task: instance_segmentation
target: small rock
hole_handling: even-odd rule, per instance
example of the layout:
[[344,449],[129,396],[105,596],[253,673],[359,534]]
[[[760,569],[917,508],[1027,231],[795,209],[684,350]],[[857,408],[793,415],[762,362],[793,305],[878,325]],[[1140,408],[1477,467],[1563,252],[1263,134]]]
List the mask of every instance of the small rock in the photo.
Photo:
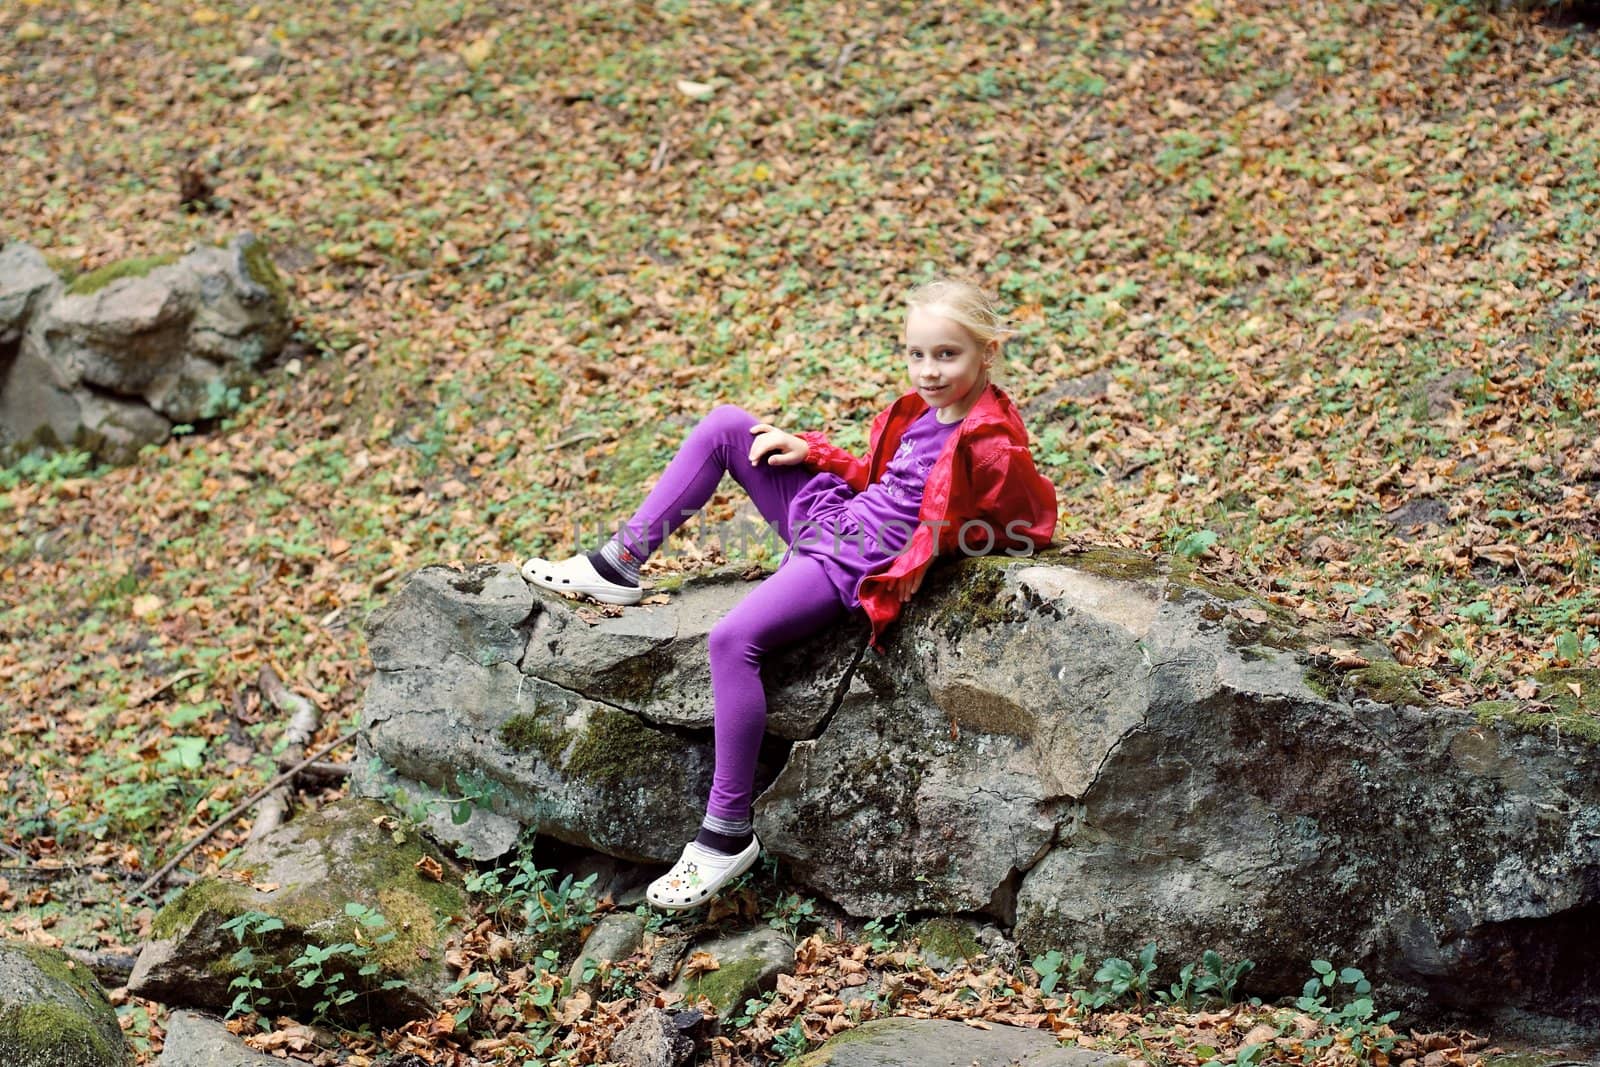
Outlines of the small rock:
[[798,1061],[799,1067],[891,1067],[902,1064],[915,1064],[922,1067],[1126,1067],[1126,1059],[1080,1048],[1062,1047],[1048,1032],[1005,1025],[980,1030],[955,1021],[894,1018],[870,1021],[835,1038]]
[[586,963],[592,961],[596,967],[625,959],[638,951],[642,944],[646,923],[644,918],[630,912],[613,912],[599,921],[585,942],[569,973],[574,988],[582,984]]
[[792,972],[795,965],[794,945],[777,930],[761,927],[698,945],[697,950],[707,952],[717,960],[719,969],[699,974],[689,980],[677,979],[667,991],[681,994],[689,1004],[704,996],[723,1017],[750,998],[775,987],[779,973]]
[[133,1061],[114,1012],[93,975],[58,951],[16,940],[0,940],[0,1061],[12,1067],[120,1067]]
[[209,1017],[188,1011],[175,1011],[168,1019],[163,1053],[156,1062],[156,1067],[279,1067],[281,1061],[251,1049],[219,1022]]
[[643,1010],[612,1042],[609,1052],[610,1058],[626,1067],[678,1067],[692,1056],[695,1048],[694,1041],[680,1032],[670,1013],[657,1009],[652,1008]]
[[686,936],[659,938],[653,946],[650,956],[650,978],[658,984],[666,984],[672,980],[691,946],[693,940]]
[[[295,978],[293,961],[309,944],[328,945],[365,939],[369,945],[359,962],[377,964],[377,973],[349,979],[339,989],[364,993],[350,1002],[345,1022],[388,1025],[432,1014],[451,980],[445,959],[453,919],[467,910],[460,872],[418,834],[402,829],[387,809],[373,801],[345,799],[292,820],[240,852],[235,869],[250,872],[250,882],[206,877],[189,885],[157,914],[153,924],[154,939],[144,945],[127,986],[131,992],[172,1005],[223,1011],[232,1003],[231,980],[242,972],[232,958],[241,938],[223,925],[251,911],[277,921],[276,928],[241,932],[256,958],[251,967],[269,979]],[[291,980],[271,980],[263,992],[274,996],[273,1010],[309,1013],[316,998],[329,989],[304,987]],[[422,878],[416,866],[426,856],[448,873],[442,882]],[[342,972],[355,973],[356,958],[341,957]],[[380,932],[395,935],[379,942]]]

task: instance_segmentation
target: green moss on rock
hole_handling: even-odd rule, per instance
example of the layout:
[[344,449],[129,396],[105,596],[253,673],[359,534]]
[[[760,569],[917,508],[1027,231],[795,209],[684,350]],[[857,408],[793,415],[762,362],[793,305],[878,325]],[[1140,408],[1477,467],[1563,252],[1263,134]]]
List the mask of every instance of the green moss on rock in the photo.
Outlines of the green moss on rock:
[[270,293],[273,301],[280,307],[287,309],[289,302],[289,292],[286,282],[276,268],[265,245],[258,240],[248,240],[240,251],[241,262],[245,271],[251,279]]
[[1105,548],[1095,548],[1082,551],[1061,553],[1059,558],[1070,567],[1101,577],[1123,581],[1151,580],[1163,577],[1167,572],[1160,559],[1147,554],[1128,550]]
[[757,992],[756,986],[765,965],[761,959],[752,957],[734,961],[716,970],[699,975],[685,983],[684,989],[686,1001],[692,1004],[698,997],[705,997],[722,1016]]
[[100,1067],[127,1062],[126,1047],[117,1048],[83,1015],[63,1005],[47,1002],[37,1002],[10,1008],[0,1015],[0,1056],[19,1067],[48,1064],[52,1067]]
[[233,883],[210,879],[204,879],[190,884],[158,912],[152,924],[151,934],[157,939],[168,939],[180,935],[208,910],[233,915],[237,906],[235,902],[241,888]]
[[67,288],[67,293],[71,295],[90,295],[123,278],[144,277],[157,268],[170,265],[176,262],[178,257],[172,254],[161,254],[153,256],[130,258],[105,265],[75,278]]
[[1525,733],[1536,734],[1556,734],[1562,738],[1590,744],[1600,744],[1600,717],[1591,709],[1593,698],[1588,687],[1579,681],[1581,695],[1572,693],[1564,681],[1553,687],[1551,676],[1586,673],[1596,675],[1600,672],[1545,671],[1535,677],[1544,684],[1540,695],[1548,707],[1532,706],[1509,700],[1483,701],[1473,705],[1471,710],[1478,722],[1484,725],[1505,724]]
[[1427,701],[1420,684],[1421,676],[1417,670],[1392,662],[1378,662],[1345,674],[1345,682],[1362,695],[1382,703],[1399,706],[1404,705],[1422,706]]
[[[347,987],[371,994],[351,1004],[349,1022],[366,1024],[365,1010],[389,1020],[413,1011],[441,985],[441,925],[466,912],[466,895],[447,864],[443,881],[423,878],[418,865],[425,858],[443,864],[443,858],[416,833],[405,829],[376,801],[347,801],[296,821],[242,854],[241,861],[258,883],[281,883],[261,890],[241,882],[207,878],[188,887],[156,917],[155,936],[174,940],[185,967],[205,969],[218,997],[211,1007],[225,1007],[227,986],[238,970],[229,960],[236,938],[220,926],[250,910],[281,920],[283,929],[249,940],[261,974],[293,976],[291,961],[309,945],[327,946],[347,942],[369,946],[361,961],[351,959],[343,969],[352,976],[361,962],[375,962],[382,968],[373,978],[350,979]],[[307,1009],[323,991],[304,991],[286,981],[270,992],[285,1010]],[[353,902],[383,915],[385,925],[370,929],[345,910]],[[396,991],[380,990],[381,983],[398,979],[410,987]]]
[[596,784],[613,785],[626,781],[651,778],[660,772],[658,751],[661,739],[657,733],[632,714],[606,709],[595,713],[574,745],[566,765],[569,773]]
[[505,721],[498,730],[499,741],[511,751],[521,753],[534,752],[541,756],[548,765],[557,766],[570,740],[565,732],[546,721],[541,713],[517,713]]
[[967,631],[1005,625],[1015,620],[1014,596],[1007,591],[1006,572],[1013,560],[1008,557],[973,557],[949,569],[950,576],[939,589],[940,595],[935,599],[940,627],[951,641],[956,641]]
[[90,972],[56,951],[37,945],[7,940],[0,948],[9,959],[0,958],[10,993],[16,994],[15,983],[22,979],[21,999],[0,1000],[0,1058],[19,1067],[101,1067],[129,1062],[129,1054],[110,1003]]

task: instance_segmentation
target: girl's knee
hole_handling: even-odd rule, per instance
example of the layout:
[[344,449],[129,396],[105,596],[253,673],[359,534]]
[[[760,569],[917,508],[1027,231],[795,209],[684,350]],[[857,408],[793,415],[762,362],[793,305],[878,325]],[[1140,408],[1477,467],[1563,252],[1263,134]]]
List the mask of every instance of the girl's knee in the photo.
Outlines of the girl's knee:
[[747,411],[734,405],[719,405],[704,417],[696,427],[697,432],[714,435],[735,434],[748,434],[748,428],[758,421]]
[[749,632],[726,616],[711,627],[708,636],[708,650],[713,662],[739,662],[753,659],[757,650]]

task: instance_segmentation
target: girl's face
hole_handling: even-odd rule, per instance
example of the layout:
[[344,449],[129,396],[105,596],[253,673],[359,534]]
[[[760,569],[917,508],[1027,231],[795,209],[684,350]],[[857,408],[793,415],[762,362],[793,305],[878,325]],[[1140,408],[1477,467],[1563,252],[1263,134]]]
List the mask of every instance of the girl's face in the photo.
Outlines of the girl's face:
[[917,307],[910,310],[905,328],[905,350],[909,383],[937,413],[936,418],[943,423],[959,422],[974,405],[988,381],[988,372],[998,352],[999,341],[980,342],[965,326],[941,314],[938,307]]

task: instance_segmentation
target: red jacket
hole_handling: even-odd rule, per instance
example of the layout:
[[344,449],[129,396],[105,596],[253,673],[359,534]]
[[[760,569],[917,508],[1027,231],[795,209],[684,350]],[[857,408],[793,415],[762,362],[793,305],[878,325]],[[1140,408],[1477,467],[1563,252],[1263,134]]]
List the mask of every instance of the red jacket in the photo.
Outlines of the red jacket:
[[[1057,521],[1055,487],[1035,469],[1021,416],[1007,394],[990,384],[945,443],[927,478],[916,528],[909,545],[885,570],[862,578],[856,593],[872,624],[872,645],[881,651],[880,635],[899,615],[902,605],[891,589],[891,580],[923,572],[936,555],[977,555],[995,551],[1024,555],[1049,544]],[[839,476],[858,493],[881,478],[905,431],[929,406],[914,391],[901,397],[872,421],[868,456],[863,459],[828,443],[822,432],[798,433],[808,444],[807,467]]]

